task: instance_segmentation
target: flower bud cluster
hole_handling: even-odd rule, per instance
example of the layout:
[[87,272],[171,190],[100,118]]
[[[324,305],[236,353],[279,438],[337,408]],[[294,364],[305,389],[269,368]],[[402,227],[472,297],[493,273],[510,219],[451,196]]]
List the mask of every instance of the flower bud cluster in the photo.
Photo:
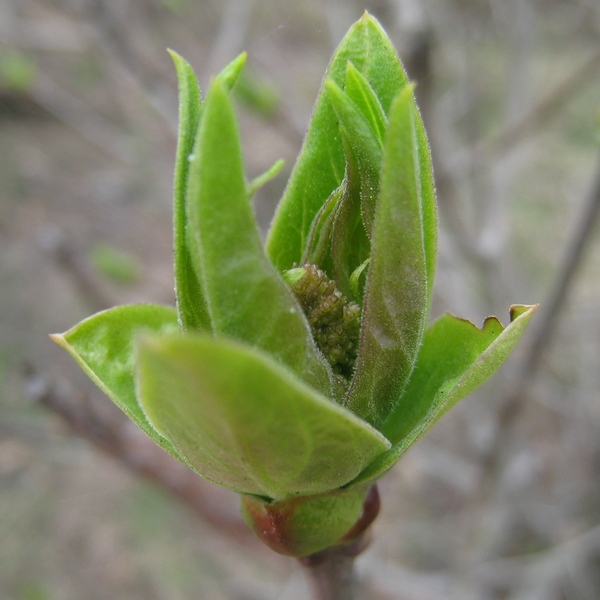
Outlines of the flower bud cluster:
[[315,265],[306,264],[301,267],[296,266],[284,273],[284,277],[298,299],[309,322],[316,343],[335,373],[347,378],[351,376],[353,367],[357,357],[361,318],[361,309],[357,303],[348,301],[336,287],[335,281],[329,279],[325,273]]

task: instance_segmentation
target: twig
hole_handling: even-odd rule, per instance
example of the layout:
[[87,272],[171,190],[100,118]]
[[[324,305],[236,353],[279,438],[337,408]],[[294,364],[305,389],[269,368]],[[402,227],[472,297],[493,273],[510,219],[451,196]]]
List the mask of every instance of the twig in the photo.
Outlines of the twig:
[[27,368],[27,388],[31,397],[60,416],[72,432],[118,460],[136,474],[157,484],[188,507],[205,522],[229,538],[243,545],[252,545],[254,551],[261,547],[240,519],[231,517],[218,508],[211,496],[210,485],[157,446],[128,420],[115,411],[101,410],[82,394],[78,399],[59,391],[31,368]]
[[38,237],[38,244],[45,251],[49,253],[56,262],[70,278],[84,301],[95,311],[104,310],[114,304],[104,290],[95,279],[88,266],[81,261],[80,254],[66,241],[61,229],[48,225],[43,229]]
[[355,555],[346,553],[346,548],[340,549],[336,547],[316,555],[312,555],[309,560],[304,560],[303,564],[308,575],[313,591],[314,600],[353,600],[355,596],[355,581],[353,568]]
[[585,84],[595,81],[594,74],[600,70],[600,50],[591,56],[568,75],[564,80],[559,83],[543,98],[521,119],[490,139],[484,140],[468,149],[464,154],[459,153],[450,167],[451,170],[460,169],[460,165],[468,165],[468,169],[474,169],[483,164],[491,164],[500,156],[512,150],[530,136],[543,128]]
[[520,413],[523,398],[532,384],[536,373],[556,331],[559,316],[567,298],[572,289],[577,271],[584,257],[600,212],[600,156],[590,191],[577,226],[569,243],[555,282],[546,301],[542,301],[542,313],[534,326],[532,340],[513,387],[499,413],[495,440],[488,448],[484,463],[484,471],[495,472],[498,465],[500,445]]
[[42,73],[37,77],[36,82],[29,93],[32,99],[48,112],[76,132],[84,139],[109,156],[117,159],[126,164],[130,164],[132,160],[131,153],[127,150],[128,142],[126,135],[111,122],[96,112],[92,111],[86,103],[56,83],[48,76]]
[[157,74],[156,69],[141,57],[139,53],[134,52],[131,41],[131,29],[124,28],[122,23],[114,14],[114,5],[111,9],[110,3],[101,0],[89,0],[87,7],[87,17],[96,32],[100,48],[104,51],[108,59],[108,67],[114,74],[115,80],[124,79],[135,89],[139,96],[164,122],[168,127],[171,134],[176,135],[177,129],[176,116],[169,107],[170,98],[166,98],[159,94],[160,86],[156,86]]

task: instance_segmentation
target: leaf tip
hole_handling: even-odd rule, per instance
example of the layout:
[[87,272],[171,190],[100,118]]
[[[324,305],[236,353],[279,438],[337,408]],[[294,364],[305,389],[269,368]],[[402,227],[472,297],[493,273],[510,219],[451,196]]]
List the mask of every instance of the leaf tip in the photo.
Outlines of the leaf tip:
[[167,48],[166,51],[167,51],[176,67],[177,67],[178,64],[185,62],[185,59],[178,53],[174,50],[170,48]]
[[60,346],[64,348],[68,345],[64,337],[64,334],[49,334],[50,339],[55,343]]
[[509,311],[510,317],[510,321],[512,322],[523,315],[529,313],[530,317],[538,308],[540,304],[528,305],[522,305],[518,304],[516,305],[511,305]]

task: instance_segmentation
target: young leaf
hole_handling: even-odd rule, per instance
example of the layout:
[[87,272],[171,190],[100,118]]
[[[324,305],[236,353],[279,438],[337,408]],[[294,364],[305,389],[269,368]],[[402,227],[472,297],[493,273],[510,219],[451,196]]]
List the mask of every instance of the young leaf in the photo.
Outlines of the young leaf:
[[207,305],[213,331],[244,341],[263,350],[287,365],[302,378],[327,395],[331,393],[330,371],[316,348],[307,322],[292,293],[270,263],[264,252],[248,195],[237,126],[231,101],[220,80],[216,78],[208,93],[190,167],[187,198],[188,220],[188,242],[193,262]]
[[175,457],[181,459],[168,441],[158,434],[148,421],[138,403],[135,392],[135,340],[140,332],[163,333],[173,333],[178,331],[177,314],[175,310],[166,306],[149,305],[126,305],[98,313],[84,320],[65,333],[51,336],[53,340],[69,353],[98,387],[146,433],[156,442]]
[[521,337],[537,306],[516,306],[511,307],[511,323],[504,329],[495,317],[489,317],[480,329],[468,321],[446,314],[434,322],[426,333],[413,375],[397,406],[380,429],[395,445],[390,451],[378,458],[353,483],[362,483],[380,478],[400,457],[434,425],[441,416],[490,377],[506,359]]
[[[272,261],[279,270],[287,269],[301,258],[313,219],[323,203],[341,183],[344,176],[345,162],[343,143],[330,102],[322,89],[316,102],[308,132],[293,172],[272,224],[267,241],[267,250]],[[376,19],[367,13],[350,29],[338,47],[328,68],[325,79],[330,79],[339,86],[344,87],[348,60],[363,75],[373,88],[383,109],[387,113],[396,94],[407,82],[407,77],[394,48]]]
[[241,75],[247,59],[247,52],[242,52],[234,59],[219,73],[218,77],[221,81],[228,92],[232,91],[239,79]]
[[377,427],[385,420],[411,375],[425,328],[428,312],[429,285],[425,252],[427,232],[423,229],[423,190],[417,129],[417,116],[411,87],[406,87],[395,100],[390,112],[383,159],[380,198],[378,204],[372,240],[372,248],[364,302],[359,356],[346,404],[349,409]]
[[[179,321],[182,331],[210,329],[210,321],[201,285],[194,269],[187,244],[186,223],[186,200],[189,166],[202,111],[201,95],[196,77],[190,64],[174,51],[169,51],[176,69],[179,86],[179,131],[174,183],[174,260],[175,288]],[[219,77],[228,92],[232,89],[239,77],[246,61],[246,53],[242,53],[224,68]]]
[[201,95],[195,75],[190,65],[177,53],[170,51],[177,73],[179,84],[179,131],[174,183],[174,214],[173,218],[174,234],[174,262],[175,288],[179,321],[183,331],[209,329],[210,323],[201,287],[193,267],[186,241],[186,196],[189,165],[189,158],[193,151],[194,139],[200,119],[201,107]]
[[284,164],[284,161],[280,159],[275,162],[269,169],[249,182],[247,191],[248,197],[252,197],[260,188],[277,176]]
[[384,111],[375,92],[367,80],[356,68],[351,62],[347,62],[345,91],[348,96],[359,108],[361,112],[371,125],[371,128],[376,135],[380,146],[382,146],[387,125],[387,119]]
[[346,410],[324,398],[261,352],[233,341],[190,334],[186,336],[154,336],[143,339],[139,352],[138,390],[143,408],[155,428],[173,444],[190,465],[204,477],[239,492],[258,495],[280,500],[296,495],[311,495],[338,488],[348,482],[378,455],[390,447],[389,442],[375,430]]
[[362,297],[355,297],[350,283],[350,278],[355,269],[370,256],[371,244],[364,222],[364,214],[362,200],[363,179],[358,161],[350,144],[346,142],[345,146],[346,156],[346,174],[342,185],[343,193],[335,214],[331,236],[331,260],[333,272],[333,277],[339,290],[346,296],[362,304]]
[[312,264],[321,266],[325,271],[329,265],[325,263],[330,251],[330,239],[334,224],[337,209],[346,187],[343,185],[334,190],[329,198],[322,206],[316,215],[314,219],[309,232],[305,249],[300,264]]
[[326,88],[343,132],[345,141],[353,155],[348,157],[348,149],[346,149],[346,162],[354,161],[357,167],[354,176],[359,179],[360,203],[364,225],[369,235],[371,234],[376,202],[379,190],[379,182],[382,148],[382,144],[377,133],[360,109],[342,89],[329,79],[326,83]]

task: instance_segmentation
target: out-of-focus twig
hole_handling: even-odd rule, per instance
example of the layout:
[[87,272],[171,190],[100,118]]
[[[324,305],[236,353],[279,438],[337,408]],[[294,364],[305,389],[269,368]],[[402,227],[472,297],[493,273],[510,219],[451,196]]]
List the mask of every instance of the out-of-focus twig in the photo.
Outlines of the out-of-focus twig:
[[84,139],[112,158],[116,158],[125,163],[132,163],[132,157],[128,149],[128,142],[123,132],[107,119],[89,108],[84,102],[56,83],[48,75],[40,74],[37,78],[35,84],[29,92],[30,96],[43,108],[77,133]]
[[29,367],[27,377],[27,387],[31,397],[60,416],[72,432],[113,457],[136,474],[157,484],[188,507],[204,521],[229,538],[243,544],[250,544],[260,547],[242,521],[225,513],[211,497],[210,485],[189,469],[170,456],[157,446],[130,422],[115,411],[99,410],[90,399],[85,397],[75,398],[60,391]]
[[225,5],[220,27],[212,46],[209,59],[207,65],[208,73],[217,73],[233,58],[232,54],[240,51],[244,44],[250,23],[250,18],[255,7],[255,0],[229,0]]
[[467,165],[472,168],[495,161],[498,157],[510,151],[539,131],[558,114],[563,110],[565,105],[575,94],[580,93],[583,86],[596,80],[594,76],[600,69],[600,51],[593,54],[584,62],[572,71],[564,80],[559,83],[528,111],[524,117],[489,139],[483,140],[470,148],[464,154],[458,153],[450,168],[460,169],[460,165]]
[[114,304],[109,297],[102,286],[95,280],[89,267],[80,258],[80,254],[66,240],[62,231],[48,224],[38,235],[38,244],[42,250],[49,254],[70,278],[81,297],[89,306],[94,311],[104,310]]
[[567,298],[573,287],[577,271],[584,257],[600,212],[600,157],[599,157],[591,188],[578,222],[567,248],[556,278],[547,299],[541,303],[542,311],[536,322],[532,323],[533,334],[513,387],[499,412],[495,441],[488,447],[484,462],[485,472],[495,473],[500,458],[500,445],[520,413],[524,398],[532,384],[543,357],[548,350],[553,336],[557,328],[558,318]]
[[159,94],[160,87],[156,85],[157,71],[147,60],[143,60],[140,54],[135,52],[130,41],[130,28],[126,23],[122,23],[115,15],[115,6],[102,0],[88,0],[86,8],[86,15],[96,34],[98,44],[108,57],[108,66],[115,79],[126,80],[129,85],[135,89],[140,100],[146,103],[167,125],[172,134],[176,135],[177,129],[176,116],[169,107],[170,98],[165,98]]
[[591,240],[600,210],[600,157],[599,157],[591,188],[573,235],[568,246],[555,282],[547,299],[540,318],[534,330],[535,334],[529,349],[527,359],[524,363],[520,381],[521,387],[528,384],[535,373],[556,329],[557,318],[573,285],[575,275],[585,255],[586,250]]

